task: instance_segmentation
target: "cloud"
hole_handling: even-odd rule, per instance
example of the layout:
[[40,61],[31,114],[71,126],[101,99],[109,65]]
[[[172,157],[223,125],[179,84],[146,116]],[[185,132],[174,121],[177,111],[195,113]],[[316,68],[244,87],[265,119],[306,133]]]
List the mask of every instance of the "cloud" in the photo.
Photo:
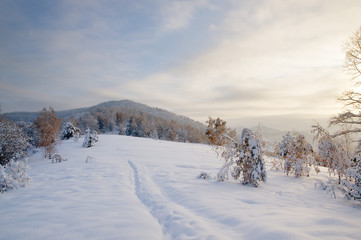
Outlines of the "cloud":
[[[0,90],[6,91],[4,85],[20,98],[28,100],[45,91],[48,96],[53,96],[57,105],[80,107],[108,100],[126,98],[174,111],[203,121],[209,115],[230,119],[245,117],[260,118],[272,116],[299,115],[310,116],[314,114],[325,116],[338,111],[339,106],[334,99],[351,85],[346,74],[342,72],[343,60],[342,44],[361,22],[361,5],[358,0],[336,1],[319,0],[306,2],[297,0],[285,1],[278,0],[262,1],[214,1],[208,0],[186,1],[150,1],[126,3],[122,1],[90,1],[86,3],[68,0],[50,4],[41,3],[33,10],[16,2],[10,1],[0,6],[0,27],[2,31],[0,50]],[[0,94],[0,100],[5,111],[10,100],[5,102],[5,95]],[[33,92],[18,92],[21,87]],[[41,100],[52,101],[47,96]]]
[[210,4],[206,0],[196,0],[194,1],[175,1],[165,2],[161,9],[162,23],[162,30],[166,32],[173,31],[186,28],[190,23],[198,7],[204,7]]
[[142,96],[148,100],[156,99],[169,109],[174,109],[196,118],[207,115],[212,112],[225,118],[232,118],[236,116],[263,116],[293,114],[303,114],[308,116],[316,113],[326,116],[331,114],[341,108],[334,99],[350,86],[345,74],[342,70],[343,60],[342,43],[353,30],[353,25],[360,17],[356,14],[359,4],[353,2],[356,6],[349,6],[321,1],[306,3],[299,1],[286,2],[282,1],[261,1],[246,8],[243,1],[232,10],[222,23],[212,30],[219,34],[219,43],[215,46],[178,66],[163,72],[153,74],[126,87]]

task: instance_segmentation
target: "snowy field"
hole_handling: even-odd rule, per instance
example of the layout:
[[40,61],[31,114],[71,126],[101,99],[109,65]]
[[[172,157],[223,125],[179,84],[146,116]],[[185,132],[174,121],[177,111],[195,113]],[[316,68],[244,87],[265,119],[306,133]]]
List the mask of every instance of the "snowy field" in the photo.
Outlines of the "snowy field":
[[[112,135],[100,135],[99,141],[93,148],[81,148],[82,138],[77,143],[71,140],[62,142],[58,147],[59,153],[69,161],[52,164],[50,160],[42,159],[40,151],[29,158],[30,172],[33,181],[28,187],[10,191],[0,195],[0,239],[278,239],[361,239],[361,204],[341,198],[335,199],[325,191],[314,187],[317,180],[327,181],[328,176],[324,170],[317,177],[314,173],[308,178],[296,178],[284,175],[282,171],[272,171],[267,164],[268,181],[255,188],[229,182],[218,183],[212,179],[201,179],[197,178],[202,170],[214,176],[222,164],[208,145],[188,144]],[[93,158],[86,163],[87,155]]]

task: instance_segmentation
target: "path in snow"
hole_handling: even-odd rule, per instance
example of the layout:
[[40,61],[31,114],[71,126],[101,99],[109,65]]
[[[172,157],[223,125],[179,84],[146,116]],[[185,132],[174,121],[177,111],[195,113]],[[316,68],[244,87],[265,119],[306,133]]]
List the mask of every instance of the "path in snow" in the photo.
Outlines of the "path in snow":
[[134,175],[135,188],[136,194],[145,206],[149,209],[151,213],[158,221],[162,226],[164,234],[170,239],[232,239],[232,237],[228,237],[229,233],[218,226],[212,219],[201,217],[197,215],[189,209],[182,205],[174,202],[161,193],[160,189],[151,179],[145,168],[138,168],[133,162],[128,161],[130,167],[133,171]]

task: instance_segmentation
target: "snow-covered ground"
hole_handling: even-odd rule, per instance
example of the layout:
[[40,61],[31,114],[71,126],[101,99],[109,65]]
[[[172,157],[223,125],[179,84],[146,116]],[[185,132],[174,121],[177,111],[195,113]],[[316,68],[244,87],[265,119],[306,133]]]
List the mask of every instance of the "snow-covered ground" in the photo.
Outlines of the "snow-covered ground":
[[[0,239],[278,239],[361,239],[361,205],[356,202],[333,198],[330,194],[315,187],[315,183],[320,179],[326,181],[328,176],[324,168],[321,174],[299,179],[285,175],[279,171],[272,171],[268,163],[268,181],[255,188],[229,182],[220,183],[212,179],[201,179],[196,177],[204,170],[214,176],[222,164],[209,146],[198,144],[188,144],[112,135],[101,135],[98,143],[92,148],[81,148],[81,142],[65,141],[58,147],[59,153],[69,161],[52,164],[50,160],[42,159],[40,151],[29,158],[30,172],[33,181],[28,187],[10,191],[0,195]],[[93,159],[86,164],[87,156]]]

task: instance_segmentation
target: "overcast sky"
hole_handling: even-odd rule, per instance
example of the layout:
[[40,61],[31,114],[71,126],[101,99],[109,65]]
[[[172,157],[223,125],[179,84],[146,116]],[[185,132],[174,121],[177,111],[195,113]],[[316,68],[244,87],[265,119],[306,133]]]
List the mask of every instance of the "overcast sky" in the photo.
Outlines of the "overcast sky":
[[351,86],[350,76],[343,70],[344,56],[342,45],[361,24],[361,0],[269,0],[265,1],[235,0],[206,0],[172,1],[168,0],[140,1],[98,0],[85,1],[67,0],[63,1],[1,0],[0,5],[0,98],[2,112],[23,111],[39,111],[45,106],[52,106],[57,110],[91,106],[105,101],[127,99],[162,108],[205,122],[208,116],[220,117],[233,125],[256,125],[260,123],[273,127],[296,129],[312,119],[326,119],[342,110],[335,98]]

